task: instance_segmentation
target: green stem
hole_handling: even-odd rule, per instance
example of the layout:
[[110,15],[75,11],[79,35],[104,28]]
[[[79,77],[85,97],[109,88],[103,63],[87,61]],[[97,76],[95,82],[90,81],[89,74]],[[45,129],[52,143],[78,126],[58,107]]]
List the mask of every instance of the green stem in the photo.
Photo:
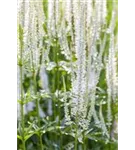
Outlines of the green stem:
[[77,146],[78,142],[77,139],[78,141],[77,133],[78,127],[76,125],[76,129],[75,140],[75,150],[77,150]]
[[85,138],[85,134],[83,134],[83,149],[86,150],[87,150],[87,138]]
[[[58,61],[59,63],[59,52],[58,45],[58,41],[56,41],[56,52],[55,53],[56,57],[55,55],[57,67],[56,77],[57,85],[57,90],[60,90],[60,83],[59,85],[60,81],[60,77],[59,66]],[[59,93],[58,96],[58,101],[57,99],[58,103],[59,110],[58,108],[59,114],[59,120],[58,125],[60,126],[61,125],[60,120],[61,122],[61,107],[59,97]],[[63,149],[62,144],[62,136],[61,129],[59,129],[60,135],[60,150],[62,150]]]
[[25,150],[25,143],[24,139],[22,143],[23,145],[23,150]]
[[[53,87],[52,92],[55,93],[56,89],[56,71],[54,67],[52,74],[53,74]],[[53,104],[54,117],[54,121],[56,118],[56,99],[54,95],[53,101],[54,105]],[[53,59],[54,63],[56,58],[55,57],[55,47],[53,47]]]
[[[22,138],[23,150],[25,150],[25,142],[24,135],[25,137],[24,133],[25,131],[24,130],[25,126],[24,115],[24,110],[23,105],[24,107],[23,100],[23,91],[22,78],[22,72],[23,74],[22,70],[22,66],[20,66],[20,78],[21,90],[20,88],[21,92],[21,102],[22,100],[21,109],[21,118],[22,132]],[[22,57],[21,56],[21,58],[22,58]],[[22,61],[22,60],[21,59],[21,61]]]
[[20,48],[20,59],[19,63],[20,75],[20,84],[21,98],[21,103],[22,101],[21,106],[21,111],[20,109],[21,113],[21,120],[22,134],[22,138],[23,150],[25,150],[25,142],[24,135],[25,137],[24,132],[25,125],[24,116],[24,107],[23,109],[24,104],[23,91],[23,67],[22,69],[23,65],[23,59],[22,61],[23,52],[23,30],[20,24],[19,26],[19,34]]
[[77,146],[78,142],[78,133],[77,135],[78,127],[78,111],[77,109],[76,120],[75,118],[76,127],[75,140],[75,150],[77,150],[78,144]]
[[[39,100],[37,97],[36,102],[36,110],[38,122],[38,127],[40,127],[40,121],[39,108]],[[34,80],[33,78],[34,82],[34,91],[36,95],[37,93],[37,84],[35,72],[34,73]],[[40,149],[43,150],[42,136],[41,132],[39,132],[39,139]]]
[[42,137],[41,133],[39,138],[40,142],[40,146],[41,150],[43,150]]

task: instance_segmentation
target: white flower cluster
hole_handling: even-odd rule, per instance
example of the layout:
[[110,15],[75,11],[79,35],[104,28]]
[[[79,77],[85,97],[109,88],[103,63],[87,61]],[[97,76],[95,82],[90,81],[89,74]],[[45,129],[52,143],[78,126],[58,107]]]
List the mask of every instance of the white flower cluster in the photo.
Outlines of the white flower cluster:
[[112,101],[114,102],[116,101],[117,93],[117,67],[116,69],[117,65],[116,61],[117,47],[117,42],[116,44],[115,39],[116,41],[114,33],[116,17],[116,11],[113,11],[112,14],[112,18],[110,24],[109,30],[110,38],[109,50],[109,54],[106,60],[106,77],[107,83],[108,89],[107,87],[108,99],[108,111],[107,109],[108,115],[108,122],[109,124],[112,120],[111,105]]
[[75,72],[75,76],[71,76],[75,79],[72,79],[72,91],[73,95],[72,102],[71,115],[74,117],[78,117],[79,119],[78,123],[82,128],[86,130],[87,129],[93,115],[94,115],[95,111],[95,97],[96,87],[98,83],[99,79],[100,73],[103,67],[102,61],[102,57],[104,49],[104,47],[100,47],[100,51],[98,53],[96,46],[96,41],[100,39],[99,37],[100,35],[101,29],[105,22],[106,14],[106,10],[105,4],[106,6],[106,1],[104,1],[104,6],[101,1],[95,0],[94,3],[94,7],[93,5],[93,1],[81,1],[79,2],[73,1],[73,8],[74,28],[75,32],[74,36],[75,42],[74,40],[75,46],[76,47],[74,47],[77,60],[77,69],[73,72]]
[[[21,41],[22,42],[18,41],[18,61],[21,60],[22,73],[23,75],[22,79],[24,78],[24,74],[29,75],[27,74],[32,74],[34,70],[35,76],[39,70],[40,62],[40,56],[41,50],[43,46],[42,42],[43,40],[44,33],[43,28],[43,24],[45,17],[44,17],[42,1],[40,0],[37,2],[38,1],[28,0],[19,0],[18,3],[18,19],[19,37],[22,37]],[[26,105],[25,103],[24,108],[24,114],[28,113],[27,112],[32,110],[35,105],[33,102],[30,102]],[[18,95],[18,99],[20,99],[20,89],[21,83],[18,82]],[[44,113],[42,112],[40,107],[39,106],[40,116],[44,117],[43,116]],[[18,81],[20,80],[20,72],[18,68],[18,79],[19,77]],[[42,85],[44,89],[47,85]],[[31,95],[34,90],[32,89],[31,90]],[[40,73],[42,72],[42,68],[41,67]],[[18,110],[20,109],[18,105]],[[42,77],[41,80],[44,80]],[[31,88],[33,88],[34,87],[29,87]],[[20,116],[19,112],[18,115]],[[20,32],[21,29],[21,34]]]
[[[18,28],[17,35],[17,51],[18,59],[20,56],[20,47],[19,36],[22,36],[22,40],[23,50],[22,48],[23,53],[22,56],[23,62],[29,62],[28,65],[31,64],[30,68],[31,67],[32,68],[37,72],[39,66],[40,52],[43,45],[42,44],[43,37],[44,33],[43,26],[44,19],[45,19],[43,10],[42,1],[36,2],[30,0],[24,1],[18,0],[17,3],[17,16],[16,14],[17,22],[17,30]],[[22,28],[22,33],[20,33],[20,28]]]

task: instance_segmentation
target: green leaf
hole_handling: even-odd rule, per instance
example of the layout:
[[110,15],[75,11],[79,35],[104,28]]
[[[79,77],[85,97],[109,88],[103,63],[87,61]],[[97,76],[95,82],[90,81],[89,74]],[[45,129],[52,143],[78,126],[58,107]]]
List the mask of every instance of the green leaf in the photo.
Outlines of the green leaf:
[[60,129],[64,128],[60,126],[54,126],[47,128],[47,131],[51,131],[59,129]]
[[25,136],[24,139],[26,141],[36,133],[34,132],[30,134]]
[[17,100],[17,102],[21,105],[24,103],[20,100]]
[[17,138],[21,140],[22,142],[22,137],[18,135],[17,134]]

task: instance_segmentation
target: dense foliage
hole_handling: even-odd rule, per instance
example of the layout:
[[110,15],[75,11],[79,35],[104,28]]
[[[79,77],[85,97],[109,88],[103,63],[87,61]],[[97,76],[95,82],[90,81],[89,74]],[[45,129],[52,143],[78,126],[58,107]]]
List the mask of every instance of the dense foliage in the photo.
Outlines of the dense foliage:
[[117,29],[118,24],[117,9],[117,1],[111,0],[36,0],[18,0],[18,51],[17,55],[18,59],[18,121],[17,135],[18,145],[18,150],[117,150],[117,104],[118,99],[117,92]]

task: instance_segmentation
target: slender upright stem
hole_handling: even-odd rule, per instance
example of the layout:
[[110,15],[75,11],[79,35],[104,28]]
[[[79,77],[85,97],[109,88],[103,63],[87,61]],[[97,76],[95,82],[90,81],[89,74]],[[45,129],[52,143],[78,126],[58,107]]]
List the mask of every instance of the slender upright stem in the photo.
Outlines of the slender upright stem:
[[23,142],[23,150],[25,150],[25,141],[23,140],[22,144]]
[[77,109],[76,120],[75,121],[76,125],[75,138],[75,150],[78,150],[78,132],[77,134],[78,128],[78,111]]
[[[37,97],[36,102],[36,110],[38,122],[38,126],[40,127],[40,121],[39,108],[39,100]],[[34,91],[36,95],[37,93],[37,87],[36,76],[34,72],[34,80],[33,78],[34,82]],[[39,135],[39,139],[40,149],[43,150],[42,136],[40,131]]]
[[87,150],[87,137],[86,139],[85,134],[83,134],[83,150]]
[[21,99],[22,103],[21,104],[21,119],[22,133],[22,138],[23,150],[25,150],[25,145],[24,132],[25,125],[24,116],[24,112],[23,105],[24,107],[23,102],[23,91],[22,78],[22,72],[23,74],[22,70],[22,66],[20,66],[20,81],[21,89],[20,87],[21,91]]
[[22,138],[23,150],[25,150],[25,142],[24,135],[25,137],[24,132],[25,125],[24,116],[24,110],[23,106],[24,108],[23,100],[24,102],[23,91],[23,67],[22,69],[23,65],[23,58],[22,60],[23,54],[23,35],[22,37],[23,33],[23,30],[20,24],[19,26],[19,34],[20,48],[20,58],[19,62],[20,76],[20,85],[21,99],[21,111],[20,109],[21,113],[21,120],[22,134]]
[[40,149],[43,150],[44,150],[43,147],[42,139],[42,135],[40,134],[39,138],[40,142]]
[[76,129],[75,138],[75,150],[77,150],[78,144],[77,146],[78,142],[77,140],[78,140],[77,134],[78,126],[79,125],[76,125]]
[[[57,90],[60,90],[60,77],[59,66],[58,62],[59,64],[59,51],[58,47],[59,49],[58,45],[58,41],[56,41],[56,50],[55,54],[56,56],[55,57],[56,61],[55,59],[57,66],[56,79],[57,86]],[[58,94],[58,105],[59,109],[58,107],[59,115],[58,113],[59,117],[59,121],[58,124],[60,127],[61,123],[60,120],[61,122],[61,107],[59,97],[59,92]],[[60,150],[64,149],[62,147],[62,138],[61,129],[59,129],[60,135]]]

